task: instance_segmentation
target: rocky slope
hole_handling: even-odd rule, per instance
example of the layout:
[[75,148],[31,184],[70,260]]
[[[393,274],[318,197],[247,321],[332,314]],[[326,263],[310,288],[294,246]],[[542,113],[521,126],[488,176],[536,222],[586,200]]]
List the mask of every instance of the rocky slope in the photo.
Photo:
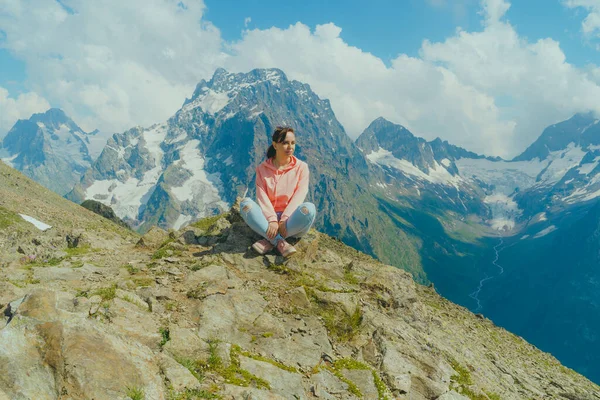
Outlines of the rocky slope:
[[[0,163],[0,250],[1,254],[0,307],[4,319],[0,324],[0,399],[184,399],[207,398],[242,399],[352,398],[447,399],[600,398],[600,388],[512,334],[440,297],[432,288],[417,285],[406,272],[387,266],[315,230],[297,244],[300,253],[288,261],[274,255],[258,256],[248,249],[254,238],[233,208],[228,214],[206,219],[180,231],[149,230],[142,238],[54,194]],[[53,226],[43,231],[19,217],[19,212]]]
[[60,194],[64,194],[70,191],[86,169],[90,167],[92,160],[88,146],[93,135],[86,133],[80,128],[60,109],[51,109],[46,112],[32,115],[28,120],[19,120],[3,139],[0,154],[7,163],[43,185]]

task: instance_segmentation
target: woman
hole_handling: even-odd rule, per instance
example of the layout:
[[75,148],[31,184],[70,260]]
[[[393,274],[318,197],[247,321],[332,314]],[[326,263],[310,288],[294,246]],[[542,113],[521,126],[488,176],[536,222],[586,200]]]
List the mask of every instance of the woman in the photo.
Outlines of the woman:
[[303,202],[308,192],[309,176],[309,170],[306,163],[298,159],[293,155],[296,143],[294,130],[290,127],[277,127],[272,137],[272,143],[267,152],[267,159],[256,168],[256,192],[258,204],[249,198],[245,198],[240,205],[242,217],[250,228],[265,238],[254,243],[252,247],[261,255],[271,251],[275,246],[282,256],[287,257],[295,253],[296,249],[284,239],[291,237],[300,237],[307,233],[314,221],[316,213],[315,206],[311,203]]

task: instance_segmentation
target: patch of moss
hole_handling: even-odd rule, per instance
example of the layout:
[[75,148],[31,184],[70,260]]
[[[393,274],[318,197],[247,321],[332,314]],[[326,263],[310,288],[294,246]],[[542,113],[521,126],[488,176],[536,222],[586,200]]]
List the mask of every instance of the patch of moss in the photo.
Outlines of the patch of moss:
[[154,259],[160,259],[171,256],[178,256],[182,254],[182,250],[176,249],[169,245],[167,245],[160,248],[154,252],[151,258]]
[[286,371],[294,373],[298,373],[298,370],[294,367],[288,366],[284,364],[268,358],[240,349],[238,351],[239,354],[252,359],[268,363],[276,367]]
[[130,275],[133,275],[139,272],[139,269],[135,267],[134,266],[129,264],[126,264],[122,266],[127,270]]
[[93,251],[93,249],[88,245],[84,245],[82,246],[70,248],[68,247],[64,250],[67,255],[67,257],[71,257],[81,255],[83,255]]
[[487,396],[488,396],[489,400],[501,400],[501,398],[498,394],[491,392],[484,391]]
[[185,400],[208,399],[222,399],[215,391],[195,389],[186,389],[181,392],[175,392],[171,389],[167,396],[167,400]]
[[472,390],[470,386],[474,384],[469,370],[461,365],[454,359],[450,359],[450,365],[457,373],[451,376],[451,381],[450,388],[467,397],[472,400],[488,400],[490,395],[486,395],[477,393]]
[[218,215],[201,219],[191,224],[190,226],[206,231],[220,219],[223,218],[227,218],[229,215],[229,213],[224,213]]
[[113,285],[109,287],[98,289],[94,292],[94,295],[97,295],[101,297],[103,301],[109,301],[113,300],[116,296],[116,291],[117,287],[115,283],[114,285]]
[[292,271],[286,266],[282,264],[274,264],[270,263],[267,267],[267,269],[281,275],[288,275],[292,273]]
[[137,287],[142,287],[153,286],[155,282],[153,278],[149,277],[136,277],[138,278],[133,278],[132,281]]
[[[380,377],[376,370],[366,364],[365,364],[354,359],[347,358],[337,360],[333,363],[332,370],[336,372],[336,376],[341,376],[341,370],[366,370],[371,372],[374,380],[374,383],[378,391],[378,398],[381,400],[386,400],[389,398],[385,395],[388,390],[385,384]],[[357,394],[360,398],[362,395]]]
[[230,354],[230,365],[225,367],[217,352],[219,341],[212,339],[209,343],[209,358],[205,361],[198,360],[194,361],[186,360],[177,360],[185,367],[199,380],[203,377],[205,372],[213,372],[223,377],[227,383],[245,387],[252,386],[261,389],[271,389],[268,382],[240,368],[239,356],[242,350],[239,346],[233,345]]
[[127,390],[126,395],[132,400],[143,400],[145,399],[145,395],[144,391],[140,388],[136,387],[128,387]]
[[452,374],[451,378],[456,384],[461,385],[472,385],[473,383],[469,370],[458,363],[456,360],[452,359],[450,362],[451,367],[458,373],[453,375]]
[[359,388],[351,381],[344,376],[341,372],[341,371],[331,367],[325,367],[325,369],[326,369],[334,375],[341,381],[347,384],[348,386],[348,391],[356,396],[363,399],[363,395]]
[[342,312],[335,307],[329,304],[319,304],[317,307],[317,314],[322,317],[325,326],[330,336],[340,342],[346,342],[352,339],[358,333],[363,321],[363,313],[359,306],[351,315]]
[[159,330],[160,335],[161,333],[161,341],[159,345],[162,348],[170,339],[170,331],[168,327],[162,327]]
[[21,218],[20,219],[19,215],[3,207],[0,207],[0,229],[4,229],[9,227],[10,226],[19,222]]

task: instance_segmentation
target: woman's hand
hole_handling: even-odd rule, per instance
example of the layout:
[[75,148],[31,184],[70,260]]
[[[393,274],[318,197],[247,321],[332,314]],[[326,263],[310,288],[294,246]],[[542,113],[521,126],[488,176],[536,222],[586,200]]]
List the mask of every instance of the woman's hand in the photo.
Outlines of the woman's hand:
[[279,226],[277,222],[275,221],[271,221],[273,222],[269,222],[269,223],[266,234],[267,234],[267,238],[270,240],[272,240],[277,234]]
[[287,232],[286,225],[287,221],[280,221],[279,224],[279,228],[278,230],[280,234],[283,238],[286,238],[287,236]]

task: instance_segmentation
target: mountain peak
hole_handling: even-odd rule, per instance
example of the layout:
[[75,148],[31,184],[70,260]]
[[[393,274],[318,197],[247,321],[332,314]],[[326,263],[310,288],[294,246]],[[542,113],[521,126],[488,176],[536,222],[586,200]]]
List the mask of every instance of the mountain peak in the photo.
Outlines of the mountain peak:
[[513,161],[527,161],[535,159],[543,160],[547,158],[551,152],[565,150],[572,142],[574,146],[584,148],[591,144],[596,145],[600,144],[600,125],[597,119],[591,111],[584,113],[578,113],[569,119],[549,126],[545,129],[535,142],[530,145],[523,153],[513,159]]
[[[232,73],[222,68],[218,68],[209,81],[203,80],[198,83],[191,98],[186,99],[182,107],[186,109],[193,108],[200,103],[204,103],[203,110],[213,114],[218,111],[241,91],[249,87],[264,84],[280,87],[281,85],[289,82],[288,78],[282,70],[276,68],[262,69],[254,69],[247,73]],[[208,97],[208,101],[202,100]]]

